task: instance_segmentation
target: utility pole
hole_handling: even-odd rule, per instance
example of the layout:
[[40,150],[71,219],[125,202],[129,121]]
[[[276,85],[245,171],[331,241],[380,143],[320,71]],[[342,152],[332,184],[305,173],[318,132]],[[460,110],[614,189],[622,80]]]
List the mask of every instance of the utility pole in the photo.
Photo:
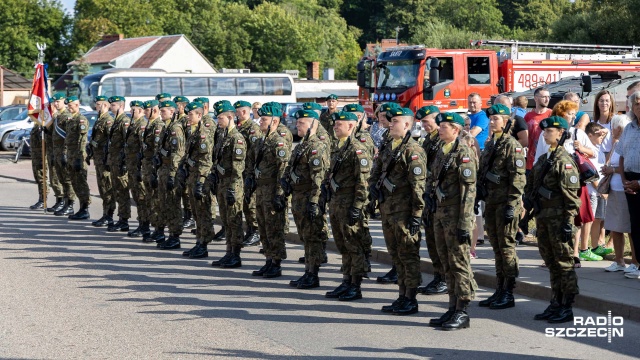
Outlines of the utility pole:
[[395,28],[396,32],[396,44],[399,45],[399,31],[403,29],[403,27],[399,27],[399,26]]

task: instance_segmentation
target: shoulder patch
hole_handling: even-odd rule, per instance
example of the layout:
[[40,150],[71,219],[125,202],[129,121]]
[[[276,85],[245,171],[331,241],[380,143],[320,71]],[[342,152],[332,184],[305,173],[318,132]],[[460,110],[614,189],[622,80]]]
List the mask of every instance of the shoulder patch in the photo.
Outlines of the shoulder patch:
[[356,150],[356,154],[358,155],[362,154],[362,150]]
[[411,160],[416,160],[420,157],[416,154],[413,154],[411,157]]
[[285,150],[279,150],[277,154],[278,154],[279,157],[284,157],[286,153]]
[[251,134],[255,134],[255,130],[251,130],[250,133]]
[[462,159],[462,163],[466,163],[470,162],[470,158],[468,157],[463,157]]
[[473,174],[472,173],[470,169],[464,169],[463,172],[463,176],[465,177],[469,177]]
[[422,173],[422,169],[419,167],[414,167],[413,169],[413,173],[416,175],[421,175]]
[[516,147],[515,150],[517,153],[521,153],[522,152],[522,148],[518,147]]
[[205,127],[209,127],[212,125],[209,123],[205,123]]
[[315,155],[319,152],[317,150],[313,149],[311,152],[312,155]]
[[284,145],[284,143],[280,142],[276,145],[279,147],[283,147]]
[[321,135],[320,137],[319,135],[319,139],[321,140],[325,140],[326,138],[326,137]]
[[565,169],[573,169],[573,168],[572,164],[565,164]]
[[79,119],[79,121],[81,124],[85,122],[85,120],[83,119]]
[[521,167],[525,166],[524,165],[523,161],[521,159],[517,159],[519,160],[516,160],[516,166]]
[[146,129],[146,126],[140,126],[142,127],[139,129],[144,130]]
[[364,143],[365,142],[367,141],[366,138],[362,137],[361,139],[360,137],[360,142]]
[[360,160],[361,167],[362,166],[368,166],[368,160],[363,158],[363,159]]
[[237,144],[244,144],[243,140],[239,139],[237,140]]
[[314,166],[319,166],[320,164],[320,160],[318,159],[314,159],[312,163]]
[[125,122],[124,125],[125,126],[130,126],[130,123],[129,122]]
[[204,134],[200,136],[201,139],[205,139],[206,138],[206,134],[205,136]]
[[281,137],[285,137],[286,135],[286,133],[284,132],[282,132],[280,133]]
[[161,130],[160,129],[156,129],[155,132],[155,134],[160,134]]
[[176,135],[176,133],[177,132],[173,131],[171,133],[172,136]]
[[570,181],[572,184],[576,184],[578,181],[578,177],[574,175],[570,177]]

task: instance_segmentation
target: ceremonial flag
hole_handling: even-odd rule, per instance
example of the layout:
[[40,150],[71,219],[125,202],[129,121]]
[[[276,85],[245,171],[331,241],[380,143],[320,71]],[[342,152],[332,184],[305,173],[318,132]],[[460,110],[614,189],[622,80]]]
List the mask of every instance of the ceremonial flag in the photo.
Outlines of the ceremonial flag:
[[31,93],[31,95],[28,106],[28,115],[34,122],[40,125],[48,126],[53,121],[52,114],[51,105],[49,100],[47,78],[47,73],[46,66],[41,62],[36,64]]

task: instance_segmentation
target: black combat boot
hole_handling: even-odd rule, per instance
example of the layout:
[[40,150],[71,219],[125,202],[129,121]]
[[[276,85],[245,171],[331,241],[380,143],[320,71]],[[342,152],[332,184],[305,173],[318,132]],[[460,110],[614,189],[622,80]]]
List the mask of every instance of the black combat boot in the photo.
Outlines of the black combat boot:
[[56,200],[55,204],[51,207],[47,208],[46,211],[48,213],[54,213],[59,210],[64,206],[64,199],[61,197],[57,197]]
[[138,224],[140,225],[135,230],[129,231],[127,235],[130,237],[144,237],[145,234],[150,234],[149,223],[148,221],[144,221]]
[[113,219],[114,210],[112,209],[111,209],[99,219],[95,221],[92,222],[92,225],[96,227],[108,226],[112,226],[114,224]]
[[339,301],[350,301],[355,300],[362,299],[361,286],[362,276],[352,276],[351,284],[347,290],[341,294],[338,298]]
[[552,293],[552,297],[550,301],[550,305],[541,313],[534,316],[534,320],[547,320],[556,315],[560,311],[561,307],[559,302],[562,298],[562,291],[555,291]]
[[272,263],[268,269],[264,272],[263,277],[266,278],[274,278],[282,276],[281,260],[273,260]]
[[39,197],[38,201],[34,204],[29,207],[32,210],[44,209],[44,205],[42,197]]
[[196,225],[195,220],[191,211],[185,210],[183,220],[183,226],[182,224],[183,229],[190,228]]
[[189,255],[189,258],[194,259],[203,258],[207,258],[208,256],[207,244],[205,243],[200,243],[200,242],[195,245],[198,247],[194,247]]
[[153,242],[160,243],[165,241],[164,227],[156,227],[155,231],[151,234],[147,242]]
[[446,282],[442,276],[439,272],[434,272],[434,279],[429,283],[425,286],[418,287],[418,292],[422,294],[428,295],[441,294],[447,292],[447,286]]
[[348,290],[352,283],[351,278],[352,277],[348,275],[344,275],[342,283],[336,288],[333,290],[326,293],[325,296],[327,298],[338,298],[344,293]]
[[273,261],[272,259],[267,259],[264,265],[258,270],[256,270],[252,272],[252,276],[263,276],[272,265]]
[[310,274],[309,270],[307,269],[306,268],[304,273],[299,279],[290,281],[289,285],[293,287],[297,287],[299,283],[306,281],[306,279]]
[[159,248],[163,250],[180,249],[181,245],[179,235],[174,234],[170,234],[169,238],[166,241],[161,244]]
[[182,255],[182,256],[189,257],[193,251],[194,251],[202,245],[200,245],[200,241],[198,238],[197,241],[194,247],[190,249],[183,252]]
[[441,329],[447,331],[453,330],[457,330],[470,327],[470,319],[467,312],[467,308],[470,300],[462,300],[458,299],[457,302],[456,309],[450,320],[442,324]]
[[218,242],[216,241],[221,241],[226,240],[226,234],[225,227],[223,226],[220,231],[215,234],[212,240]]
[[489,307],[493,301],[501,297],[504,289],[504,277],[497,276],[496,281],[496,291],[488,298],[479,302],[479,306],[482,307]]
[[388,273],[383,276],[377,278],[377,282],[385,284],[396,283],[397,283],[398,279],[397,272],[395,264],[390,270]]
[[300,289],[310,289],[319,287],[320,285],[318,273],[319,272],[319,268],[318,266],[314,266],[312,270],[310,270],[308,276],[297,284],[297,288]]
[[394,315],[407,315],[414,314],[418,312],[418,303],[416,297],[417,292],[417,288],[407,288],[405,295],[405,302],[392,311]]
[[126,218],[119,218],[118,222],[117,222],[111,226],[109,226],[107,230],[108,232],[127,231],[129,230],[129,226],[128,219]]
[[89,211],[88,209],[89,205],[88,203],[85,203],[81,204],[80,208],[77,213],[73,214],[68,217],[69,220],[82,220],[89,219],[90,217]]
[[452,294],[449,294],[449,307],[447,311],[439,318],[434,318],[430,319],[429,324],[429,326],[434,327],[440,327],[446,322],[450,320],[455,312],[456,308],[457,300],[456,296]]
[[505,281],[505,286],[502,293],[490,304],[490,309],[504,309],[514,307],[515,303],[513,294],[513,290],[515,287],[515,277],[507,277]]
[[73,207],[74,203],[74,201],[67,198],[66,197],[64,206],[59,210],[54,213],[55,216],[64,216],[73,215],[74,213]]
[[227,246],[227,250],[225,255],[221,258],[218,260],[214,260],[211,265],[211,266],[218,267],[222,267],[222,265],[226,263],[233,255],[232,251],[230,246]]
[[191,229],[190,233],[191,231],[191,235],[192,234],[196,235],[197,233],[197,228],[192,228],[194,229]]
[[243,246],[254,246],[260,244],[260,237],[257,231],[258,230],[251,226],[249,226],[245,237],[243,242]]
[[396,309],[403,305],[406,300],[406,288],[404,285],[400,285],[399,288],[399,297],[390,305],[383,306],[381,309],[382,312],[387,313],[391,313]]
[[572,305],[574,301],[575,294],[563,294],[562,302],[559,311],[555,315],[551,316],[548,320],[549,323],[559,323],[570,322],[574,320],[574,317],[572,309]]
[[242,266],[242,263],[240,255],[241,251],[241,246],[236,246],[232,248],[232,255],[224,264],[220,265],[225,268],[238,268]]

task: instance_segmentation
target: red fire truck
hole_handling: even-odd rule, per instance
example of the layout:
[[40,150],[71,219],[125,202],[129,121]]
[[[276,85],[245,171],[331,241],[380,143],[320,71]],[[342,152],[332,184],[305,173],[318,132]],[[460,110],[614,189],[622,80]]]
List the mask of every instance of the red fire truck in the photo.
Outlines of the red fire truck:
[[[482,40],[471,42],[476,46],[501,46],[502,50],[498,53],[492,50],[468,49],[431,49],[420,45],[391,48],[375,57],[363,58],[358,64],[359,101],[371,115],[376,107],[382,102],[395,102],[414,111],[425,105],[436,105],[444,111],[467,112],[467,96],[474,92],[480,94],[485,105],[489,105],[491,96],[501,93],[523,91],[556,81],[566,77],[622,71],[631,72],[640,71],[640,60],[636,58],[638,50],[635,46],[608,46],[576,44],[539,43],[529,42]],[[603,54],[592,55],[572,54],[556,54],[544,52],[518,52],[518,46],[555,50],[568,50],[625,53],[621,55]],[[510,52],[505,51],[508,45]]]

